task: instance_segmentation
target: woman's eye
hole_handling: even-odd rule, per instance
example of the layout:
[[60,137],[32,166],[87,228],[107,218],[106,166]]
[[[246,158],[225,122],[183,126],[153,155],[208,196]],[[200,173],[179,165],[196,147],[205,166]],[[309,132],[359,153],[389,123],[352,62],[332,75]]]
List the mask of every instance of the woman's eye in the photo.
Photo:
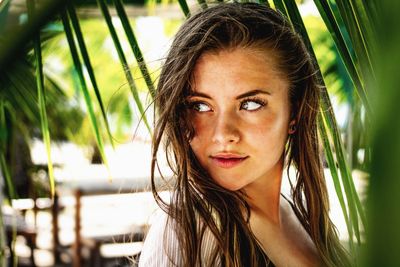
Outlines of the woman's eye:
[[241,103],[240,109],[242,109],[250,111],[254,111],[259,109],[265,105],[265,104],[259,101],[250,100],[246,100]]
[[196,102],[191,104],[191,108],[198,112],[206,112],[211,111],[211,109],[207,104],[200,102]]

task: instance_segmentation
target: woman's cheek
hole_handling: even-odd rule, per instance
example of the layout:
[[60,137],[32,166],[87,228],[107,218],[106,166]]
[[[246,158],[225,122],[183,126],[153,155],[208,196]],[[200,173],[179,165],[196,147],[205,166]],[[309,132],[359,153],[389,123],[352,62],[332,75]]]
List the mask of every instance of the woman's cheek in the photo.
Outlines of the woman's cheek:
[[212,127],[212,123],[211,119],[204,118],[205,116],[200,117],[200,115],[193,117],[192,123],[194,131],[194,136],[200,139],[205,139],[203,138],[207,137],[207,133],[209,132]]

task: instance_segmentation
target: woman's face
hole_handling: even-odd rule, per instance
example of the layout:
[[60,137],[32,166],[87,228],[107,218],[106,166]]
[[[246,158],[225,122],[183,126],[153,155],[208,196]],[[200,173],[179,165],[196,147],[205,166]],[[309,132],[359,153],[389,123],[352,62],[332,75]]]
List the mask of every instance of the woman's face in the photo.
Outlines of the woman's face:
[[218,184],[229,190],[238,190],[246,187],[257,181],[266,181],[281,177],[283,165],[283,154],[288,134],[288,128],[290,116],[290,107],[288,93],[289,81],[277,70],[275,60],[270,52],[256,50],[248,48],[238,48],[233,50],[224,50],[216,52],[206,52],[199,59],[195,66],[192,93],[188,99],[189,105],[190,119],[195,131],[194,136],[190,143],[192,150],[201,164]]

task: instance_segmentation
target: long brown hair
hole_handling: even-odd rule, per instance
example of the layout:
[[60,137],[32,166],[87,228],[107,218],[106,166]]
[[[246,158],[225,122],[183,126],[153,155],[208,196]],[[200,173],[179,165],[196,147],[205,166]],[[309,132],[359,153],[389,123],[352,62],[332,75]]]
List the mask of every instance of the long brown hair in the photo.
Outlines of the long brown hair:
[[[316,123],[319,105],[319,88],[314,65],[299,35],[295,33],[287,20],[279,13],[267,6],[253,3],[222,3],[195,14],[184,23],[176,35],[164,65],[159,79],[155,106],[157,117],[153,142],[152,181],[152,189],[156,200],[160,207],[167,212],[174,224],[183,266],[204,266],[201,251],[203,236],[206,229],[210,230],[215,238],[215,248],[208,262],[214,267],[218,260],[222,266],[264,266],[270,263],[248,226],[250,210],[241,191],[229,191],[215,183],[208,173],[199,163],[190,147],[189,141],[194,133],[187,115],[186,98],[190,94],[193,69],[199,57],[205,52],[247,47],[272,51],[277,60],[279,70],[286,75],[290,83],[289,92],[292,116],[297,122],[297,131],[289,136],[286,152],[288,165],[294,165],[296,172],[296,182],[291,186],[295,213],[315,244],[324,266],[348,266],[347,254],[340,244],[333,225],[328,216],[329,206],[327,192],[320,158]],[[173,193],[170,203],[164,202],[159,196],[154,180],[155,172],[157,168],[157,154],[162,143],[164,143],[168,161],[173,173],[174,178],[171,189]]]

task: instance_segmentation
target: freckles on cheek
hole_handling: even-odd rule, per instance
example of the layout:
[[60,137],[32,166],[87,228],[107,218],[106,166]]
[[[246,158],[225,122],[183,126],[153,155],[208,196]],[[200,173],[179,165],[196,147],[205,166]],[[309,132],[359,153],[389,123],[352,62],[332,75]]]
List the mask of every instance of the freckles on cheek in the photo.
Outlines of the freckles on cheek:
[[192,120],[191,126],[192,126],[193,131],[193,135],[191,140],[190,141],[190,145],[192,149],[195,153],[198,152],[201,147],[201,138],[202,134],[201,133],[201,128],[196,120]]
[[192,142],[195,137],[197,136],[199,126],[198,128],[198,121],[194,115],[192,114],[190,114],[188,118],[188,124],[191,130],[193,130],[191,142]]
[[206,123],[202,120],[194,118],[192,121],[192,125],[194,132],[194,138],[202,139],[200,138],[204,137],[207,127]]
[[190,145],[193,152],[200,164],[204,166],[206,163],[206,154],[207,148],[209,144],[209,138],[207,138],[206,127],[205,129],[202,125],[197,122],[193,121],[193,129],[194,131],[193,136],[190,142]]
[[194,137],[190,143],[190,146],[199,164],[204,168],[206,168],[207,164],[207,161],[206,150],[204,146],[204,143],[196,137]]
[[285,124],[285,120],[274,117],[270,117],[259,121],[257,126],[253,126],[252,128],[254,129],[253,134],[253,138],[258,138],[254,140],[262,140],[267,141],[267,140],[275,142],[278,141],[286,139],[287,127]]
[[276,120],[270,117],[268,117],[257,121],[257,122],[253,124],[252,128],[256,130],[256,132],[260,135],[264,135],[268,133],[273,132],[276,127]]

